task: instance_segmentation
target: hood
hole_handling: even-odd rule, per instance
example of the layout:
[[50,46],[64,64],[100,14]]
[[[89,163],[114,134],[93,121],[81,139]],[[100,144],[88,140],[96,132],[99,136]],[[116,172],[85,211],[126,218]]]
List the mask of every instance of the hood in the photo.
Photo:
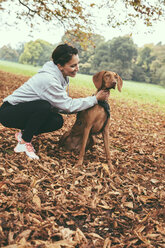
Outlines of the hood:
[[39,73],[43,73],[45,72],[50,74],[54,77],[56,78],[57,77],[59,78],[60,77],[62,81],[65,81],[65,83],[69,83],[69,79],[67,76],[66,79],[64,78],[62,73],[57,66],[57,65],[54,64],[53,61],[49,61],[47,62],[43,65],[43,67],[37,72]]

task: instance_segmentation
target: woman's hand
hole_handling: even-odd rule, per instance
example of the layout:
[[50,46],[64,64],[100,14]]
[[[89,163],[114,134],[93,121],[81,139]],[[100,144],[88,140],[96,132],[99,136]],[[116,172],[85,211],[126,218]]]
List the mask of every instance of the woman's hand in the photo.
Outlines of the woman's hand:
[[106,90],[100,90],[96,95],[97,100],[100,101],[108,100],[108,98],[110,94],[110,92]]

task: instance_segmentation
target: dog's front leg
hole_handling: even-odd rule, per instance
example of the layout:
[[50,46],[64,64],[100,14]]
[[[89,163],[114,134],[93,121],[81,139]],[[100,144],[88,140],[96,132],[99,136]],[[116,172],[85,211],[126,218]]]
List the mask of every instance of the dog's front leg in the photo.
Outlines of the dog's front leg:
[[91,128],[90,126],[86,126],[84,129],[82,144],[80,151],[78,162],[77,161],[76,166],[80,166],[84,163],[83,162],[85,151],[86,146],[89,135]]
[[109,147],[109,120],[108,122],[104,129],[102,133],[103,137],[105,150],[106,156],[107,161],[109,166],[112,171],[114,171],[114,167],[111,162],[110,152]]

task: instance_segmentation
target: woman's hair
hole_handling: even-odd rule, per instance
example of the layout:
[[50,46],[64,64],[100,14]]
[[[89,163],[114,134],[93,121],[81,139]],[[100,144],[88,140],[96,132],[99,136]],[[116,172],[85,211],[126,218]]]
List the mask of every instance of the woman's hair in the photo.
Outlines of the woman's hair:
[[78,54],[78,50],[75,48],[69,45],[65,44],[60,44],[62,45],[58,45],[55,49],[52,54],[52,58],[55,65],[60,64],[62,66],[63,66],[68,62],[71,60],[73,55],[77,55]]

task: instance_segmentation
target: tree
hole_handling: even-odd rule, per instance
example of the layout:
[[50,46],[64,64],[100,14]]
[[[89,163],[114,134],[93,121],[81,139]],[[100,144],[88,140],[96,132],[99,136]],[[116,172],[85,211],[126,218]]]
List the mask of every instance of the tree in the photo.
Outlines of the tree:
[[[97,29],[96,14],[100,24],[107,25],[113,27],[123,24],[130,23],[133,25],[135,24],[137,18],[143,20],[146,25],[149,26],[156,20],[159,20],[161,17],[164,18],[165,10],[165,0],[155,0],[152,4],[150,1],[134,0],[103,0],[97,3],[93,0],[93,2],[89,2],[85,0],[67,0],[59,1],[53,0],[49,1],[39,0],[12,0],[14,1],[6,0],[0,0],[0,10],[3,11],[5,10],[10,15],[14,13],[16,14],[18,20],[24,21],[26,20],[33,27],[34,23],[40,23],[40,19],[44,20],[49,24],[54,21],[56,26],[58,24],[63,26],[65,30],[73,29],[76,36],[79,37],[79,40],[85,40],[87,38],[86,33],[94,33],[90,31],[93,31]],[[118,13],[121,8],[123,14],[125,14],[122,19]],[[39,20],[35,21],[32,19],[35,17],[39,17]],[[102,19],[103,12],[105,17],[106,18]]]
[[19,57],[19,56],[18,52],[9,45],[7,45],[3,46],[0,50],[0,59],[10,61],[17,62]]
[[[160,20],[160,18],[164,18],[165,8],[165,1],[163,0],[148,1],[138,0],[121,0],[123,1],[114,0],[108,1],[110,0],[102,0],[102,4],[101,6],[109,10],[108,19],[107,17],[108,24],[114,27],[115,27],[122,24],[130,24],[134,25],[135,24],[137,19],[141,19],[147,27],[148,26],[152,26],[152,23],[157,20]],[[123,17],[123,19],[120,14],[116,15],[120,10],[121,9]]]
[[[163,65],[163,66],[158,69],[157,68],[156,77],[160,80],[158,81],[160,85],[165,87],[165,65]],[[155,83],[157,83],[156,81]]]
[[92,64],[93,71],[104,70],[110,70],[118,72],[123,78],[124,79],[130,79],[132,78],[133,68],[133,62],[136,58],[137,54],[137,48],[130,37],[124,36],[125,37],[121,37],[115,38],[110,41],[103,43],[99,46],[96,48]]
[[105,63],[109,65],[110,59],[109,61],[110,56],[109,51],[110,47],[109,44],[111,43],[107,42],[104,42],[102,43],[98,46],[96,47],[95,52],[92,63],[92,67],[95,72],[96,70],[100,71],[104,69],[102,68],[106,69],[107,65],[104,67],[103,68],[102,64]]
[[157,46],[153,46],[152,53],[155,59],[152,62],[150,66],[152,81],[153,83],[163,85],[161,86],[165,86],[165,45],[159,44],[155,45]]
[[43,65],[46,61],[50,60],[53,49],[54,48],[53,45],[45,41],[39,39],[35,41],[31,41],[25,44],[24,51],[21,55],[19,59],[19,62],[25,64],[30,64],[35,66],[39,66]]
[[152,49],[150,47],[146,46],[139,52],[138,65],[143,67],[146,72],[149,72],[150,70],[150,66],[153,60],[155,60],[155,56],[152,55]]
[[[53,0],[49,1],[41,0],[12,0],[14,1],[6,0],[0,0],[0,11],[6,11],[10,15],[15,15],[16,25],[19,21],[23,21],[33,28],[34,26],[38,24],[40,25],[43,20],[48,24],[48,28],[55,28],[56,26],[64,28],[64,30],[73,29],[76,36],[79,36],[79,32],[81,29],[81,33],[84,36],[78,37],[82,40],[85,36],[87,30],[91,30],[90,8],[94,5],[94,3],[90,4],[83,2],[79,0],[65,0],[59,1]],[[8,22],[5,23],[8,25]]]
[[133,67],[132,80],[135,81],[142,82],[146,82],[148,79],[148,77],[147,77],[145,72],[143,68],[140,66],[136,64],[134,64]]
[[127,68],[128,67],[127,62],[129,65],[132,61],[137,55],[137,48],[135,44],[134,44],[132,39],[128,36],[125,36],[121,37],[113,38],[111,42],[110,43],[110,50],[111,60],[113,61],[120,60],[122,64],[123,68]]
[[24,43],[20,42],[17,44],[16,50],[19,55],[19,56],[23,53],[24,49]]
[[[136,65],[137,66],[133,69],[138,69],[139,73],[140,72],[142,73],[138,75],[137,74],[138,73],[134,72],[134,76],[137,75],[137,77],[140,79],[136,81],[144,81],[148,83],[152,83],[151,70],[151,62],[155,60],[155,56],[153,54],[153,46],[151,43],[150,45],[146,45],[142,48],[139,49],[138,54]],[[145,78],[144,79],[144,80],[141,79]]]
[[148,44],[146,45],[142,48],[138,49],[138,56],[136,62],[134,66],[133,75],[132,79],[138,81],[144,81],[148,83],[152,83],[157,84],[164,86],[165,86],[165,46],[160,43],[155,46],[152,44]]

